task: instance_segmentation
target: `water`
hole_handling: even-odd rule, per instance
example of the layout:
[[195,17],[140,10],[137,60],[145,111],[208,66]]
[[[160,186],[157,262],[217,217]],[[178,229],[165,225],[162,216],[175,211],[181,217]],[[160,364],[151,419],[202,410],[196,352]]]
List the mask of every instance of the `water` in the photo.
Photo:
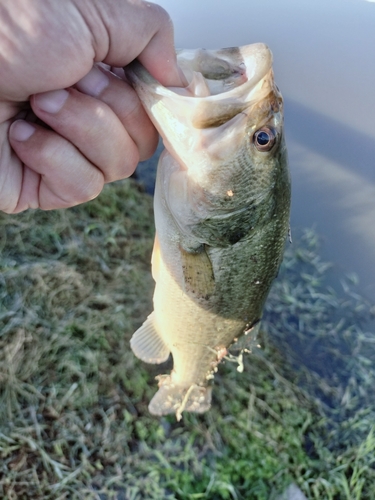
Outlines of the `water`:
[[285,122],[293,186],[291,226],[293,231],[298,232],[300,228],[314,226],[323,239],[323,256],[334,263],[339,273],[353,271],[359,276],[361,291],[375,301],[375,267],[374,263],[375,229],[375,4],[364,0],[262,0],[262,2],[250,0],[158,0],[169,13],[174,21],[176,46],[183,48],[236,46],[256,42],[266,42],[274,53],[274,66],[276,79],[285,99]]

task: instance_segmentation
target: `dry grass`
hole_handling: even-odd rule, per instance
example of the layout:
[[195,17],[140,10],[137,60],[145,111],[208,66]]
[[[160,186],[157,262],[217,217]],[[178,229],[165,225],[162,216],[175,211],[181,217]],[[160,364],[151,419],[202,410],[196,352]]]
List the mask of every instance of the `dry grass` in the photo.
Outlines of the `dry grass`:
[[231,363],[222,365],[217,376],[212,410],[203,416],[185,415],[180,424],[172,417],[157,419],[149,416],[146,405],[157,388],[153,376],[160,371],[137,360],[129,349],[129,338],[150,311],[153,286],[149,265],[153,236],[152,200],[131,180],[108,186],[98,200],[74,209],[47,213],[37,212],[0,217],[0,497],[6,499],[249,499],[271,499],[293,480],[312,499],[372,499],[375,495],[375,441],[374,432],[375,343],[371,323],[371,305],[354,292],[346,279],[343,297],[326,286],[327,265],[320,260],[314,235],[306,233],[300,244],[288,249],[285,263],[268,302],[261,339],[262,347],[245,359],[245,373],[239,374]]

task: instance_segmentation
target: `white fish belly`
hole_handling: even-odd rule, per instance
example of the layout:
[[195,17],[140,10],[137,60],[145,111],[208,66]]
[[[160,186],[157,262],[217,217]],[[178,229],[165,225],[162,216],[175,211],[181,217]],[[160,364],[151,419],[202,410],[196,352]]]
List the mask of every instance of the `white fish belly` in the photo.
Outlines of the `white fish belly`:
[[206,385],[222,354],[224,348],[230,344],[243,330],[245,325],[243,321],[224,318],[202,307],[189,297],[170,273],[163,262],[160,271],[159,278],[156,285],[154,296],[154,305],[155,325],[157,330],[172,353],[174,362],[172,376],[173,383],[182,387],[188,388],[193,384]]

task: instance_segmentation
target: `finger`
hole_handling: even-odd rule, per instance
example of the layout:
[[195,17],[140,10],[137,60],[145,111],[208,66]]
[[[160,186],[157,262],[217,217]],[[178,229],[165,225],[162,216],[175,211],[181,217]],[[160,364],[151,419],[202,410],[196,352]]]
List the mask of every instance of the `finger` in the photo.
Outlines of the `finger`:
[[22,179],[21,167],[20,162],[8,141],[8,134],[10,125],[10,121],[6,121],[0,124],[0,195],[0,210],[8,213],[12,213],[17,205]]
[[181,77],[177,66],[173,38],[173,27],[167,12],[158,5],[138,0],[67,0],[63,2],[21,0],[15,1],[0,2],[2,17],[8,21],[0,24],[0,33],[5,41],[4,52],[1,56],[1,86],[7,99],[14,101],[27,100],[29,95],[55,89],[72,86],[90,70],[93,62],[104,62],[112,66],[123,67],[139,56],[142,62],[155,78],[167,86],[181,86]]
[[157,26],[157,30],[143,50],[137,57],[143,65],[151,74],[157,80],[165,86],[187,86],[186,79],[182,71],[177,64],[176,51],[174,45],[174,34],[173,23],[168,14],[164,9],[157,5],[153,4],[155,18],[158,22]]
[[[174,44],[173,24],[168,14],[163,8],[156,4],[141,1],[123,2],[114,1],[106,3],[95,1],[97,11],[101,19],[101,23],[97,23],[105,26],[107,30],[107,38],[103,35],[95,37],[97,44],[94,48],[97,61],[103,61],[112,66],[122,67],[128,64],[137,57],[156,79],[166,86],[183,86],[185,82],[177,65]],[[81,4],[85,0],[80,0]]]
[[130,176],[134,172],[139,160],[138,149],[119,119],[109,106],[100,100],[84,94],[75,89],[67,89],[48,92],[32,96],[31,103],[34,113],[57,133],[73,144],[90,162],[102,171],[106,183]]
[[35,123],[31,124],[22,120],[17,120],[11,126],[9,132],[9,139],[12,147],[23,164],[21,185],[18,205],[14,211],[18,212],[30,207],[38,207],[45,210],[70,207],[94,198],[100,193],[104,184],[104,177],[101,171],[97,168],[76,148],[68,141],[51,130],[46,129]]
[[142,161],[150,157],[156,150],[158,139],[158,135],[152,123],[148,117],[137,95],[131,86],[110,71],[95,65],[89,73],[75,85],[78,90],[90,96],[98,98],[109,106],[114,112],[139,150],[139,159]]

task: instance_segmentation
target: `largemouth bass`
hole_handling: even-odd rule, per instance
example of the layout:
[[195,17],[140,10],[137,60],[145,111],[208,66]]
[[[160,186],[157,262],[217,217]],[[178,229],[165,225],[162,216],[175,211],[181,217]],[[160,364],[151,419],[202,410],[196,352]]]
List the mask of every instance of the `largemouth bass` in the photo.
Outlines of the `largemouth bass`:
[[138,61],[125,68],[127,75],[164,142],[165,148],[158,165],[154,204],[156,232],[152,261],[152,274],[156,284],[154,295],[154,310],[131,339],[131,348],[136,356],[147,363],[163,363],[172,352],[174,365],[171,374],[159,376],[159,389],[149,404],[150,413],[157,415],[175,413],[180,420],[182,411],[204,412],[210,408],[213,375],[229,347],[243,335],[254,336],[261,318],[263,306],[279,267],[289,226],[290,183],[283,129],[283,104],[281,95],[274,82],[271,51],[263,43],[218,50],[183,50],[178,53],[178,62],[190,84],[185,88],[165,88],[152,77]]

